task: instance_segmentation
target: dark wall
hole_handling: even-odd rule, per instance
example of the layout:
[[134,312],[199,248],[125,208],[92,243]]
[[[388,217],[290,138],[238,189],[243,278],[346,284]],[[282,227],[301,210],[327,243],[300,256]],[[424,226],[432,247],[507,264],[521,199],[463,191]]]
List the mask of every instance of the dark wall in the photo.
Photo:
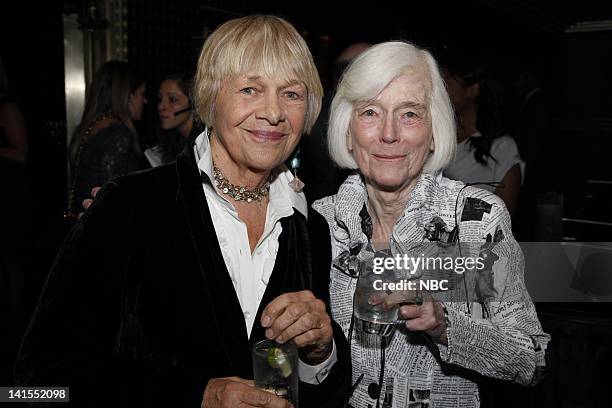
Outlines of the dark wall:
[[612,118],[612,30],[602,32],[580,33],[567,34],[563,38],[559,52],[558,80],[559,80],[558,107],[559,113],[567,117]]
[[128,59],[151,77],[155,79],[168,72],[185,71],[193,71],[198,57],[202,42],[201,15],[196,0],[188,0],[179,2],[168,0],[128,0]]
[[36,195],[36,199],[32,201],[31,223],[33,227],[44,220],[50,213],[62,210],[66,193],[65,176],[65,118],[62,4],[55,2],[44,2],[34,5],[24,2],[12,2],[2,6],[3,10],[0,27],[1,53],[11,87],[18,100],[26,121],[29,139],[29,149],[28,166],[32,184],[31,189]]
[[[50,224],[52,219],[59,219],[65,203],[66,189],[64,80],[63,63],[62,3],[46,2],[33,4],[28,2],[4,2],[0,8],[0,53],[12,91],[18,102],[26,123],[29,148],[24,179],[21,172],[1,173],[0,200],[17,203],[20,207],[16,214],[3,214],[3,220],[19,223],[25,239],[23,247],[13,248],[7,253],[7,247],[0,248],[0,321],[0,385],[13,385],[12,368],[20,337],[26,326],[57,248],[59,238]],[[21,236],[7,236],[10,227],[0,224],[0,229],[6,239],[21,242]],[[7,180],[11,175],[24,184],[18,188],[12,187],[16,179]]]
[[[562,189],[566,196],[565,211],[566,217],[606,222],[612,222],[612,189],[609,184],[594,183],[588,180],[612,180],[612,167],[610,163],[612,148],[612,49],[612,31],[604,31],[595,33],[580,33],[566,34],[560,45],[555,93],[555,114],[552,133],[556,142],[551,160],[559,169],[563,180]],[[612,233],[612,227],[568,224],[566,226],[567,235],[586,241],[608,241]]]

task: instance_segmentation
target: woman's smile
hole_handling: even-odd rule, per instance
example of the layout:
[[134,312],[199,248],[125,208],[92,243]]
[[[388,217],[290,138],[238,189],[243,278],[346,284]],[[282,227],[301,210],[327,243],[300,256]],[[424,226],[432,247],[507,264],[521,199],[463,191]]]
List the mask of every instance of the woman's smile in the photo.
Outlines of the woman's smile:
[[247,130],[254,138],[256,141],[265,142],[275,142],[281,140],[285,135],[284,133],[276,131],[256,130]]

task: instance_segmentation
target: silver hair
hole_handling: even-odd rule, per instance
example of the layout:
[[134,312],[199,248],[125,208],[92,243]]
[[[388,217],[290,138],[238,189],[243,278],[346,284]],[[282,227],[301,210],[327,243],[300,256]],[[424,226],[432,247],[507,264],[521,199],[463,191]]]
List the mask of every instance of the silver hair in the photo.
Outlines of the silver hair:
[[356,103],[373,99],[389,85],[397,77],[406,73],[422,72],[429,84],[428,95],[428,109],[431,116],[431,123],[434,142],[434,150],[429,156],[423,168],[425,173],[434,173],[444,168],[454,158],[456,147],[456,133],[453,109],[436,61],[428,51],[406,42],[398,41],[390,41],[373,46],[358,56],[344,72],[331,105],[330,118],[328,128],[328,146],[331,158],[342,168],[357,169],[357,165],[347,145],[349,127]]

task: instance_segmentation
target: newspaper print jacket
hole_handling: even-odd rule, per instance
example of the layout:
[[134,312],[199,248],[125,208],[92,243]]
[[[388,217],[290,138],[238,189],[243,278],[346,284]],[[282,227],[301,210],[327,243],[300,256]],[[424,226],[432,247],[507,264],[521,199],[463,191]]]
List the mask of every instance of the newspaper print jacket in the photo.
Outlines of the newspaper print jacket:
[[[427,408],[460,407],[480,407],[478,380],[482,376],[505,380],[525,385],[535,384],[544,375],[546,364],[546,350],[550,336],[543,332],[533,304],[525,287],[523,278],[524,260],[520,247],[512,235],[510,217],[502,200],[492,193],[448,179],[439,174],[422,174],[410,196],[404,212],[395,226],[389,246],[393,254],[407,252],[406,245],[440,241],[470,243],[478,249],[487,248],[491,261],[488,277],[457,285],[458,290],[432,294],[446,308],[448,345],[437,344],[425,333],[411,332],[399,323],[394,333],[381,344],[381,337],[353,330],[353,297],[358,276],[356,263],[370,255],[371,222],[366,208],[367,194],[362,177],[354,173],[343,183],[337,194],[315,202],[312,207],[326,219],[330,229],[333,262],[330,281],[331,314],[341,326],[351,345],[353,391],[349,401],[349,407]],[[384,356],[384,370],[381,378],[381,356]]]

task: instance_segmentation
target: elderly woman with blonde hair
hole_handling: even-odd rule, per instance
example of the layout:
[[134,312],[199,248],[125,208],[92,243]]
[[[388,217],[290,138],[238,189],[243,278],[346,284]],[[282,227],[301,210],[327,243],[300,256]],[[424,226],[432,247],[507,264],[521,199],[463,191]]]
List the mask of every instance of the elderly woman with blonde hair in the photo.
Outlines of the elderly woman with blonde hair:
[[289,402],[273,394],[254,388],[250,348],[256,341],[267,338],[282,343],[291,341],[299,348],[300,406],[305,407],[341,406],[351,377],[346,340],[327,312],[328,261],[318,242],[310,242],[306,200],[293,176],[283,164],[303,134],[312,128],[321,107],[322,88],[311,54],[295,28],[281,18],[270,16],[249,16],[225,22],[206,40],[200,56],[195,82],[196,110],[208,129],[190,142],[176,162],[109,181],[68,237],[55,262],[24,339],[15,372],[22,385],[70,386],[70,401],[76,406],[120,406],[289,407]]
[[[352,407],[477,407],[481,403],[477,379],[479,375],[528,385],[536,382],[542,373],[549,336],[543,332],[523,281],[523,256],[511,232],[510,217],[502,200],[492,193],[443,177],[440,172],[453,158],[456,143],[453,111],[435,60],[427,51],[405,42],[387,42],[372,47],[356,58],[344,73],[332,103],[328,136],[331,156],[339,166],[357,171],[342,184],[337,194],[314,202],[313,207],[327,223],[319,233],[330,237],[332,258],[330,292],[332,316],[341,326],[351,346],[353,391],[349,402]],[[366,300],[371,309],[394,310],[398,320],[394,332],[376,332],[380,322],[355,317],[354,309],[362,300],[354,297],[356,288],[367,271],[359,263],[384,253],[391,257],[435,255],[437,250],[452,251],[454,244],[467,244],[478,256],[487,254],[482,279],[472,279],[473,275],[456,276],[454,286],[447,291],[433,293],[415,290],[375,292]],[[420,267],[414,276],[436,277],[438,272]]]

